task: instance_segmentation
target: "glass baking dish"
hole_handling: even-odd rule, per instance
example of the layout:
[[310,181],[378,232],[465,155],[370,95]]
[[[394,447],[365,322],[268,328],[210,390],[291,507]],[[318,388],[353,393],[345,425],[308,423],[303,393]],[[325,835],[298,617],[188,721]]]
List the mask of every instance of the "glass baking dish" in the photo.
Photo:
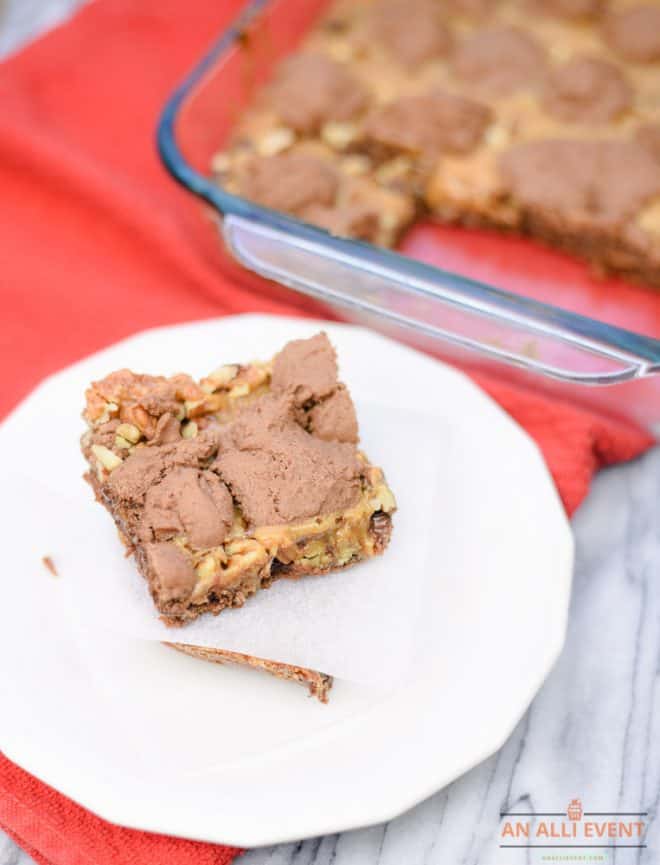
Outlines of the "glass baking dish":
[[335,237],[318,228],[254,204],[219,187],[210,176],[210,159],[223,145],[240,111],[268,78],[279,59],[291,52],[327,4],[327,0],[252,0],[166,103],[157,131],[160,156],[173,177],[211,208],[212,219],[200,219],[199,231],[220,231],[224,240],[223,266],[256,291],[281,294],[291,289],[313,297],[343,317],[374,328],[472,370],[490,373],[640,422],[660,435],[660,292],[614,280],[600,280],[589,275],[585,266],[524,239],[423,223],[412,228],[395,252],[366,243]]

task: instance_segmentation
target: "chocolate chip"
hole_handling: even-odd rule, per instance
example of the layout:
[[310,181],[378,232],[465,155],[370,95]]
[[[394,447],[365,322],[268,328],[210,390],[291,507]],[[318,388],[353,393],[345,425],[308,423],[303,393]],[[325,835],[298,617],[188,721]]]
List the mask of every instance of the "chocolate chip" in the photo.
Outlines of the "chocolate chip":
[[291,569],[291,564],[282,563],[279,559],[275,558],[271,561],[270,572],[271,577],[279,576],[283,576],[288,573]]
[[372,514],[370,521],[370,531],[374,539],[374,547],[377,552],[382,551],[388,543],[391,532],[392,525],[391,516],[380,510]]

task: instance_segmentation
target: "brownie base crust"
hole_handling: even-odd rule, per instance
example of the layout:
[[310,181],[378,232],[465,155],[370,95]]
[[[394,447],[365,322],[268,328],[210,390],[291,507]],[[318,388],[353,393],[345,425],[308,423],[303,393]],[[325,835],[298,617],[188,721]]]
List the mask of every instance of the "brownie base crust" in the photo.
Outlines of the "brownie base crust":
[[496,232],[504,235],[524,237],[582,260],[587,264],[591,273],[597,278],[618,277],[660,289],[660,263],[641,255],[635,243],[606,228],[575,231],[568,231],[550,214],[527,211],[521,211],[513,225],[509,217],[499,215],[495,209],[489,213],[478,207],[471,209],[467,206],[457,209],[449,199],[442,205],[438,204],[439,213],[431,214],[432,220],[441,224]]
[[322,703],[327,703],[334,679],[329,675],[306,668],[276,662],[240,653],[182,643],[167,642],[163,644],[195,658],[218,664],[230,663],[248,667],[265,672],[278,678],[298,683],[308,688],[310,696],[317,698]]

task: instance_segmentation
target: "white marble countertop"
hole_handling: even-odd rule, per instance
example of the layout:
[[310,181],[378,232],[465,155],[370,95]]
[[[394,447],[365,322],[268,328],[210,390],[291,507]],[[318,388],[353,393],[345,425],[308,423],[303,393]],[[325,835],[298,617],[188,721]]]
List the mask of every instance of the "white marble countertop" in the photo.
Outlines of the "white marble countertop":
[[[602,472],[573,522],[577,543],[577,561],[567,640],[562,657],[508,741],[497,754],[413,810],[382,826],[276,847],[251,850],[240,859],[241,865],[519,865],[541,862],[543,851],[509,851],[499,849],[500,810],[563,811],[571,798],[579,797],[595,811],[648,812],[646,848],[608,852],[601,861],[623,865],[660,862],[660,824],[656,819],[660,798],[660,447],[639,460]],[[82,0],[4,0],[0,0],[0,56],[71,12]],[[33,861],[0,832],[0,865],[29,865]]]

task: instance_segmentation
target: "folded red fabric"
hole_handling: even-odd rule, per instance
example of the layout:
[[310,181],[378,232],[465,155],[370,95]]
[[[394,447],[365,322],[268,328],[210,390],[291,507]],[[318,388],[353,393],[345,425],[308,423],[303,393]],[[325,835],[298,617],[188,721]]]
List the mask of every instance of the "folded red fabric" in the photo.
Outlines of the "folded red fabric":
[[106,822],[39,781],[0,754],[0,827],[7,833],[38,862],[44,865],[147,865],[228,865],[241,851],[236,848],[180,839],[123,828]]
[[[0,67],[0,186],[4,198],[0,214],[0,260],[2,313],[0,417],[44,376],[101,347],[146,327],[249,310],[307,314],[311,305],[302,299],[276,300],[231,283],[218,267],[218,251],[212,236],[199,231],[199,207],[165,175],[154,152],[154,130],[160,108],[168,93],[241,5],[239,0],[192,0],[183,9],[179,0],[96,0],[85,7],[72,23],[54,31]],[[55,865],[149,865],[226,864],[240,851],[230,848],[180,840],[113,826],[73,803],[0,755],[0,825],[39,862]],[[650,445],[649,435],[637,429],[482,377],[479,383],[538,441],[569,512],[574,510],[586,493],[590,478],[599,466],[633,457]]]

